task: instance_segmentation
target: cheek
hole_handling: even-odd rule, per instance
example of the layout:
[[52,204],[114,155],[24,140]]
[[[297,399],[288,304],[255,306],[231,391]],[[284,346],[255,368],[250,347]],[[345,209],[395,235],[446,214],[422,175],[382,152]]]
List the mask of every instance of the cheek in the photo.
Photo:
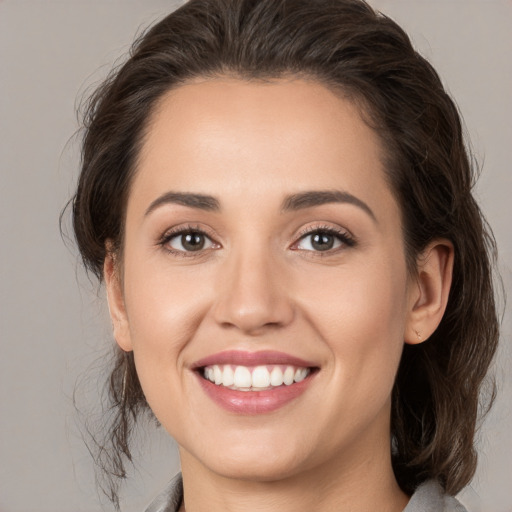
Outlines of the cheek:
[[127,262],[126,271],[125,301],[134,351],[146,351],[158,349],[174,353],[190,338],[200,321],[206,306],[201,288],[205,286],[205,281],[188,270],[184,272],[175,271],[171,272],[160,264],[149,261],[139,264],[134,257],[132,262]]
[[358,268],[353,266],[345,271],[340,268],[334,277],[332,271],[324,279],[318,275],[314,287],[304,283],[301,295],[303,299],[301,308],[308,314],[310,323],[314,326],[320,338],[331,353],[333,364],[333,378],[339,380],[341,388],[350,388],[351,396],[366,400],[374,398],[381,402],[388,397],[391,391],[403,348],[407,301],[407,279],[402,265],[376,265]]
[[310,272],[304,277],[296,278],[300,283],[296,293],[302,309],[309,312],[310,319],[315,322],[320,330],[325,328],[332,332],[339,331],[340,335],[345,333],[361,339],[368,338],[364,334],[370,335],[377,342],[380,337],[375,335],[381,332],[384,338],[390,335],[402,335],[405,322],[407,298],[407,278],[404,266],[400,265],[374,263],[365,265],[363,260],[362,264],[342,266],[335,268],[322,269],[314,274]]
[[[132,259],[126,262],[125,271],[125,298],[129,329],[137,371],[145,395],[151,407],[159,419],[164,419],[166,412],[180,406],[180,393],[170,393],[169,390],[179,390],[182,383],[183,371],[183,352],[196,332],[207,308],[204,298],[206,295],[201,288],[206,286],[205,280],[196,279],[187,272],[171,272],[159,265],[146,261],[142,264],[138,264],[133,252]],[[186,274],[188,279],[180,277]]]

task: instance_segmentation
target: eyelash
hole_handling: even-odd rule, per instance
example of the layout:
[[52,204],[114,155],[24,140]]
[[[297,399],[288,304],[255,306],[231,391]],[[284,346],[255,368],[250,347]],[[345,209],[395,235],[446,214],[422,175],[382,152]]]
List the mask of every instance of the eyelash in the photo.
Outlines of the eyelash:
[[207,239],[215,246],[220,247],[220,244],[214,241],[212,236],[204,229],[198,226],[189,225],[185,225],[168,231],[162,236],[158,242],[158,245],[162,247],[166,251],[174,256],[183,257],[193,257],[202,254],[210,249],[203,249],[196,251],[185,251],[173,249],[169,246],[169,242],[174,238],[188,234],[196,234],[204,236]]
[[[338,252],[341,248],[330,249],[323,251],[313,251],[297,248],[298,245],[309,236],[317,234],[324,234],[336,237],[341,244],[346,247],[355,247],[356,241],[351,234],[344,230],[337,229],[330,226],[316,226],[305,229],[299,233],[297,241],[292,244],[291,248],[294,250],[299,250],[321,256]],[[175,256],[182,257],[192,257],[197,256],[212,248],[195,251],[185,251],[173,249],[169,246],[169,242],[175,238],[187,234],[196,234],[201,235],[208,239],[217,248],[220,246],[207,231],[198,226],[186,225],[167,231],[160,239],[158,243],[165,251]]]
[[[345,230],[337,229],[330,226],[316,226],[307,228],[300,232],[297,242],[294,242],[293,246],[297,246],[298,244],[309,236],[317,234],[324,234],[334,236],[341,242],[342,246],[348,247],[352,247],[356,246],[356,241],[352,235]],[[332,254],[339,251],[342,247],[340,248],[331,249],[324,251],[311,251],[298,248],[294,250],[303,250],[307,252],[312,252],[316,255],[322,256],[325,254]]]

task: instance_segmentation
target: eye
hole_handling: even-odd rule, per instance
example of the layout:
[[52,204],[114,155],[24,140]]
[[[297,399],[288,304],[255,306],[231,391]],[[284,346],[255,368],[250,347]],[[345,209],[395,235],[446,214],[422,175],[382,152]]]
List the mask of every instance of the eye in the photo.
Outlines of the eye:
[[162,242],[162,244],[169,250],[173,252],[198,252],[207,249],[211,249],[217,246],[203,231],[186,229],[179,232],[168,234]]
[[348,233],[325,228],[323,229],[316,229],[302,235],[299,240],[294,246],[294,249],[318,252],[325,252],[335,250],[345,245],[348,246],[353,246],[355,243]]

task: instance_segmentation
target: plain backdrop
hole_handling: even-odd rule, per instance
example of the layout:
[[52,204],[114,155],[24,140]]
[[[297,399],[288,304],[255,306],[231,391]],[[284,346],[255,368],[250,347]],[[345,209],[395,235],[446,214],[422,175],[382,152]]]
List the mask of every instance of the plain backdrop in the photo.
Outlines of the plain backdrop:
[[[0,282],[0,512],[81,512],[111,510],[105,499],[100,499],[95,486],[93,464],[81,439],[72,400],[77,378],[90,375],[88,393],[81,386],[78,401],[94,400],[101,382],[94,371],[112,342],[102,291],[81,272],[75,249],[65,246],[59,233],[58,216],[71,193],[77,176],[79,139],[73,136],[78,127],[75,109],[81,97],[108,72],[114,61],[125,53],[137,32],[170,11],[176,2],[160,0],[0,0],[0,237],[1,251]],[[484,168],[476,193],[499,241],[501,271],[506,289],[512,290],[511,172],[512,150],[512,2],[503,0],[373,0],[372,4],[398,21],[409,32],[417,48],[434,64],[462,110],[476,155]],[[512,512],[512,323],[510,308],[505,314],[500,351],[495,369],[501,390],[496,405],[481,431],[479,444],[480,458],[477,476],[460,498],[472,512]],[[140,429],[139,462],[123,491],[123,512],[140,512],[179,468],[175,446],[164,433],[150,426]]]

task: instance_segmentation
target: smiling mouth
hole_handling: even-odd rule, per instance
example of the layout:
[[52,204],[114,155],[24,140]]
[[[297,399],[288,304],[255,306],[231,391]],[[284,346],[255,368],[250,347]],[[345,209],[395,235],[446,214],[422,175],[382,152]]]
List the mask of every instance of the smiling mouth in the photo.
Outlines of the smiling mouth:
[[305,393],[321,369],[312,362],[284,353],[276,351],[267,351],[251,352],[236,350],[232,350],[210,355],[196,362],[192,367],[203,390],[210,399],[219,406],[229,412],[239,415],[254,415],[271,413],[298,399]]
[[315,368],[290,365],[269,365],[249,366],[226,364],[218,364],[206,366],[198,369],[201,376],[215,385],[237,391],[266,391],[284,387],[301,382],[307,378],[311,373],[315,371]]

